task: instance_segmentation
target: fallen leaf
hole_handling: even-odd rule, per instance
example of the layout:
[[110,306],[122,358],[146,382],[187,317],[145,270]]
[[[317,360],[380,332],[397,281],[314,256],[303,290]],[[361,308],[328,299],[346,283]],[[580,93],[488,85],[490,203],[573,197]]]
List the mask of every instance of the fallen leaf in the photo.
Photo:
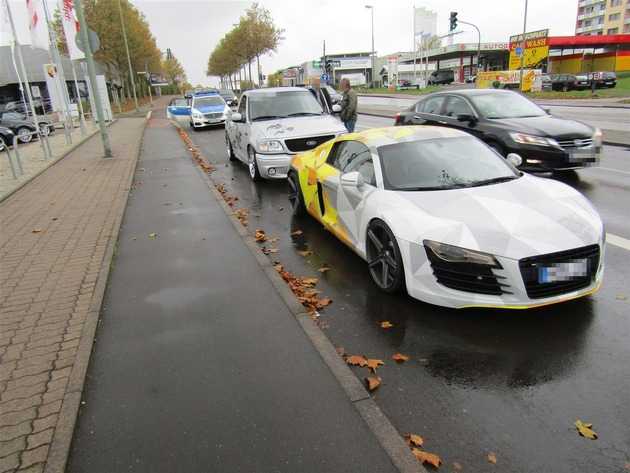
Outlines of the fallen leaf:
[[624,468],[629,471],[630,471],[630,462],[626,462]]
[[495,464],[497,463],[497,458],[495,453],[494,452],[490,452],[489,454],[488,452],[487,458],[490,463]]
[[598,438],[598,436],[592,429],[593,424],[589,423],[585,423],[578,419],[574,424],[578,431],[581,436],[594,440]]
[[292,231],[291,236],[298,236],[303,234],[303,231],[301,230],[297,230],[293,232]]
[[280,264],[275,264],[274,267],[275,270],[279,272],[282,272],[283,270],[283,266]]
[[381,384],[381,378],[379,377],[366,377],[365,379],[367,386],[368,390],[371,392],[377,389]]
[[157,237],[157,233],[151,233],[148,235],[149,239],[156,239]]
[[324,273],[328,271],[330,271],[331,268],[326,266],[323,266],[318,269],[318,270],[320,273]]
[[394,325],[390,323],[392,322],[386,321],[382,321],[380,324],[381,328],[386,329],[394,327],[392,326]]
[[442,462],[439,456],[435,454],[420,450],[416,448],[412,448],[412,452],[417,459],[422,463],[428,463],[438,469]]
[[358,366],[363,367],[367,366],[367,362],[366,358],[360,355],[351,355],[346,358],[346,363],[352,366]]
[[43,230],[38,228],[35,229],[34,230],[33,228],[32,233],[37,234],[43,232]]
[[409,356],[401,354],[402,353],[397,353],[392,356],[392,359],[398,363],[403,363],[409,360],[410,358]]
[[367,359],[367,367],[373,371],[375,373],[376,369],[385,364],[384,363],[383,361],[379,359]]
[[324,299],[319,299],[317,302],[317,308],[320,309],[325,307],[331,304],[332,303],[332,299],[328,298],[322,298]]
[[616,296],[616,299],[619,300],[623,301],[627,300],[627,296],[619,294],[619,295]]
[[255,241],[258,242],[263,242],[267,240],[266,234],[265,234],[264,230],[260,229],[256,229],[255,232]]
[[456,462],[453,463],[453,468],[456,470],[462,470],[462,465],[460,463]]
[[53,217],[52,220],[52,221],[56,221],[59,219],[57,217]]
[[318,280],[317,278],[302,278],[302,283],[308,286],[313,286],[317,284]]
[[416,434],[411,434],[409,433],[404,436],[407,442],[410,446],[413,445],[419,447],[423,445],[424,441],[422,437]]
[[298,255],[299,254],[304,257],[307,257],[313,254],[313,252],[309,250],[304,250],[306,251],[298,251]]

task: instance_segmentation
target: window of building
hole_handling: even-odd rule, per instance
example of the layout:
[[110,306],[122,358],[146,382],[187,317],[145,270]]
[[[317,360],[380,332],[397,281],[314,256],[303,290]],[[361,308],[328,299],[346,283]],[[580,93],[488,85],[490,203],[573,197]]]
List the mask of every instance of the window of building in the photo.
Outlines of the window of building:
[[605,17],[602,16],[598,17],[597,22],[597,24],[603,24],[604,20],[604,18]]
[[586,26],[590,26],[591,24],[591,20],[585,20],[584,23],[585,28]]
[[620,19],[621,13],[613,13],[615,14],[610,14],[608,18],[609,21],[617,21]]
[[624,24],[624,33],[630,33],[630,24],[626,24],[625,26]]
[[623,0],[610,0],[610,5],[611,7],[615,7],[621,5],[621,1]]
[[607,30],[607,34],[610,35],[618,34],[619,30],[619,28],[617,27],[615,28],[610,28]]

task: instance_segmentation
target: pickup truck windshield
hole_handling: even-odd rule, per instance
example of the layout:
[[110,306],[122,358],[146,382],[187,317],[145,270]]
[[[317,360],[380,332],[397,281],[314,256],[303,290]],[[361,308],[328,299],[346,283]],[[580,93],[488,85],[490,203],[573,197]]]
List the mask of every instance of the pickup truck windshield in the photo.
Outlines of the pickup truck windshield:
[[288,91],[286,92],[275,92],[251,94],[248,98],[250,118],[252,121],[275,118],[283,118],[299,116],[319,115],[323,115],[323,109],[309,91]]

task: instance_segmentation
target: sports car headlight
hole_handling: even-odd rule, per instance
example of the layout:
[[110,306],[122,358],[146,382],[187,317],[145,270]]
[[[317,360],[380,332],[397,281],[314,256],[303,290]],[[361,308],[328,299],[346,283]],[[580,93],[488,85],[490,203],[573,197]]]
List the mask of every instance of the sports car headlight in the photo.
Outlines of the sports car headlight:
[[550,146],[559,147],[558,143],[554,139],[550,138],[543,137],[522,133],[510,132],[509,134],[513,141],[522,144],[534,145],[541,146]]
[[437,257],[446,262],[451,263],[465,263],[478,264],[495,267],[502,267],[493,255],[442,243],[430,240],[424,240],[423,243],[425,247],[433,252]]
[[597,147],[601,147],[603,143],[603,134],[601,130],[602,129],[596,128],[592,138],[593,142],[593,146]]
[[277,140],[262,140],[258,142],[258,151],[262,153],[274,153],[283,152],[284,150],[283,146],[281,142]]

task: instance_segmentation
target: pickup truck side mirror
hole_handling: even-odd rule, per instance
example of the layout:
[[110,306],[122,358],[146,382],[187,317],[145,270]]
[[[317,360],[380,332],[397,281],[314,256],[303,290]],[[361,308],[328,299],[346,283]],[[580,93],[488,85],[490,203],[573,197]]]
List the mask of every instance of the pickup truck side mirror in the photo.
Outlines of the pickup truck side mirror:
[[341,112],[341,106],[338,104],[333,104],[332,108],[332,112],[334,113],[338,113]]
[[245,122],[241,113],[235,112],[230,115],[230,120],[233,122],[240,123]]

